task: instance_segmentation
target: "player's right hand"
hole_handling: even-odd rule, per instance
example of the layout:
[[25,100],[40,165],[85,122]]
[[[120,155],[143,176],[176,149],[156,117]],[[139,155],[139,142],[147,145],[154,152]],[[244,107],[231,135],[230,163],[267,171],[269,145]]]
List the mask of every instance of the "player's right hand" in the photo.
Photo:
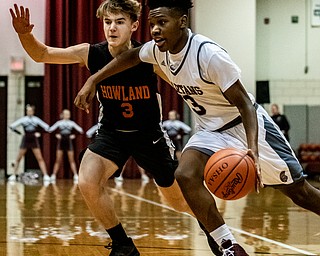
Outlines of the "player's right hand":
[[10,13],[12,18],[12,23],[15,30],[18,34],[26,34],[31,32],[34,26],[34,24],[30,24],[30,18],[29,9],[22,6],[20,6],[20,10],[17,4],[14,4],[14,11],[11,7],[10,9]]
[[89,107],[95,95],[96,91],[96,86],[94,82],[93,82],[91,78],[90,76],[84,85],[78,93],[74,101],[74,103],[79,109],[83,110],[87,113],[89,113]]
[[261,188],[265,187],[264,186],[263,181],[262,183],[261,169],[259,161],[259,158],[256,153],[255,155],[254,153],[250,148],[247,153],[254,161],[256,170],[257,177],[255,187],[256,192],[259,193]]

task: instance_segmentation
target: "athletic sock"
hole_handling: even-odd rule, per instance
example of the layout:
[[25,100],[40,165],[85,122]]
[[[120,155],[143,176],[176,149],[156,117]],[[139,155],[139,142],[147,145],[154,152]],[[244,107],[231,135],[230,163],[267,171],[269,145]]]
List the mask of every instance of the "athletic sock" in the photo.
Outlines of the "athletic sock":
[[234,237],[229,229],[226,224],[223,224],[223,225],[219,227],[215,230],[211,232],[210,233],[210,234],[219,245],[221,246],[221,245],[224,241],[231,240],[232,244],[237,243]]
[[119,223],[119,224],[112,228],[106,230],[108,234],[109,234],[111,239],[116,241],[120,243],[126,243],[128,241],[128,237],[121,223]]

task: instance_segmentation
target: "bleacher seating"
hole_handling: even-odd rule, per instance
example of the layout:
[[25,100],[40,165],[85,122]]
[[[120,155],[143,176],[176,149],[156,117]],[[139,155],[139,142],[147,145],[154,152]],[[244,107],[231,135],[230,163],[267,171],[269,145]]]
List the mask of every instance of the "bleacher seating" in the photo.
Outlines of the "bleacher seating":
[[304,168],[305,172],[309,177],[320,176],[320,144],[316,144],[310,143],[312,144],[302,144],[299,146],[298,153],[298,158],[300,162]]

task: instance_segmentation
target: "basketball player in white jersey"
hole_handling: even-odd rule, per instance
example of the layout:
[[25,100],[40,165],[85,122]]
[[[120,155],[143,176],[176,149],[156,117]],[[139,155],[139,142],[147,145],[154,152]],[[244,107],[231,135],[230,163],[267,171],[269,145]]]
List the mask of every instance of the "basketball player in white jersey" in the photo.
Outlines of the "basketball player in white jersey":
[[188,0],[149,0],[148,4],[150,8],[149,19],[153,40],[139,48],[127,51],[97,73],[89,78],[75,99],[75,103],[79,108],[87,110],[94,95],[95,84],[105,78],[141,62],[155,63],[166,75],[177,92],[181,95],[195,115],[196,125],[196,132],[191,138],[185,147],[177,170],[175,174],[185,198],[198,219],[204,224],[206,228],[221,247],[223,255],[247,255],[243,248],[237,244],[233,236],[218,211],[214,200],[203,184],[203,170],[208,159],[212,154],[220,149],[230,147],[247,150],[255,161],[258,175],[257,188],[264,185],[273,186],[289,197],[298,205],[320,215],[320,191],[311,186],[304,177],[302,168],[289,144],[277,126],[262,107],[258,106],[248,94],[240,80],[240,70],[224,49],[208,38],[193,34],[187,27],[188,10],[192,7],[192,2]]

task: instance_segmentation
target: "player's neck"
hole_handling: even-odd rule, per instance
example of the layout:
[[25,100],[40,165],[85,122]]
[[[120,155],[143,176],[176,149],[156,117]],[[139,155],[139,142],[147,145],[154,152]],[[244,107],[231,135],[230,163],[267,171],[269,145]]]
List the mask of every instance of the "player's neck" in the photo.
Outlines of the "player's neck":
[[110,45],[108,47],[109,51],[112,56],[112,57],[116,57],[117,56],[123,52],[124,52],[132,48],[133,48],[133,46],[131,42],[132,41],[130,41],[126,42],[126,43],[122,45],[116,46],[115,47]]
[[169,50],[170,53],[172,54],[176,54],[180,52],[185,46],[188,42],[189,38],[189,32],[186,28],[181,34],[179,38],[178,40],[177,38],[177,42],[175,46],[174,44],[174,48]]

